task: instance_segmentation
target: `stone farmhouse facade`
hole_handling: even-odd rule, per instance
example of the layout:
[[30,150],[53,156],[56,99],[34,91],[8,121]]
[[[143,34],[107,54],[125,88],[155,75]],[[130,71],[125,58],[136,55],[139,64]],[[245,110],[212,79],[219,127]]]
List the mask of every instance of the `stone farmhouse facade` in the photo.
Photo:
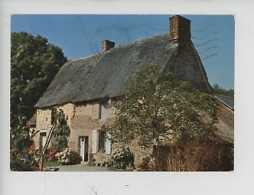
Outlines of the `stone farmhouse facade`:
[[[70,61],[64,64],[53,80],[48,88],[36,104],[36,122],[33,123],[37,133],[34,138],[35,145],[36,149],[43,147],[53,122],[53,108],[62,109],[65,115],[66,119],[71,131],[68,140],[69,147],[79,153],[83,162],[88,162],[92,155],[97,164],[108,162],[115,147],[108,138],[110,135],[100,129],[105,125],[111,125],[114,121],[114,116],[115,108],[111,106],[111,102],[117,97],[134,78],[137,71],[149,64],[156,64],[161,66],[162,70],[169,70],[180,79],[189,81],[203,92],[212,93],[210,85],[208,81],[206,73],[199,56],[191,40],[191,21],[181,16],[177,15],[170,19],[170,33],[153,37],[123,46],[116,48],[114,42],[106,40],[102,42],[103,46],[103,52],[80,59]],[[222,126],[232,133],[231,127],[221,123]],[[143,155],[135,155],[141,160]],[[137,147],[133,146],[138,154]]]

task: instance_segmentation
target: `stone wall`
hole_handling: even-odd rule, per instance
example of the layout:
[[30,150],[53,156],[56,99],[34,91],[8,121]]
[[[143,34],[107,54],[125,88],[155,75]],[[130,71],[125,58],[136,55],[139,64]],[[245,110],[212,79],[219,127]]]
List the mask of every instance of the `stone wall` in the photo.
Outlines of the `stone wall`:
[[39,149],[40,143],[40,133],[46,133],[47,136],[48,134],[48,133],[52,126],[53,121],[52,114],[52,110],[50,109],[37,109],[36,129],[38,132],[33,139],[34,140],[35,148],[35,149]]
[[[109,106],[107,110],[106,116],[101,117],[100,107],[101,103],[100,101],[95,101],[84,104],[76,104],[69,103],[56,108],[58,110],[62,109],[65,115],[67,123],[71,130],[70,135],[68,139],[69,146],[73,151],[79,152],[79,136],[88,136],[88,157],[92,156],[91,155],[92,137],[92,131],[96,130],[100,131],[101,127],[105,125],[109,125],[113,123],[114,119],[114,113],[115,109],[110,104],[108,100]],[[39,149],[40,132],[46,132],[47,135],[52,126],[52,108],[47,109],[37,109],[37,120],[36,129],[39,133],[34,138],[36,149]],[[108,155],[103,152],[98,151],[94,156],[94,158],[98,163],[102,163],[103,159],[108,162],[110,155]]]
[[[71,118],[68,117],[68,125],[69,125],[71,129],[71,133],[69,139],[69,146],[74,150],[78,152],[78,140],[80,136],[87,136],[91,138],[91,134],[92,130],[100,130],[103,125],[107,125],[111,124],[113,120],[112,115],[112,109],[108,110],[109,114],[107,119],[103,120],[99,118],[100,107],[100,103],[98,102],[92,102],[88,104],[85,104],[75,105],[73,109],[73,112],[66,115],[67,116],[71,115]],[[65,107],[60,107],[63,109],[64,113],[67,113]],[[91,146],[91,139],[90,138],[89,140],[89,146]]]
[[[74,151],[79,152],[79,136],[88,137],[88,157],[94,159],[96,164],[108,164],[110,159],[111,155],[106,154],[105,152],[99,151],[95,154],[91,154],[92,140],[92,131],[101,129],[103,125],[107,126],[113,124],[114,120],[114,116],[115,108],[111,106],[109,100],[109,106],[107,110],[107,115],[103,117],[105,119],[101,119],[100,114],[100,101],[95,101],[84,104],[74,104],[70,103],[57,107],[57,111],[58,110],[62,109],[65,115],[66,120],[71,130],[68,140],[69,147]],[[36,130],[40,131],[35,138],[35,143],[36,149],[39,149],[39,140],[40,132],[44,132],[48,133],[52,126],[52,108],[47,109],[37,109],[37,123]],[[135,155],[135,166],[138,167],[142,162],[145,157],[150,155],[152,150],[150,149],[142,149],[139,147],[137,147],[137,140],[135,140],[128,146]],[[116,144],[112,146],[112,153],[119,148],[122,144]]]

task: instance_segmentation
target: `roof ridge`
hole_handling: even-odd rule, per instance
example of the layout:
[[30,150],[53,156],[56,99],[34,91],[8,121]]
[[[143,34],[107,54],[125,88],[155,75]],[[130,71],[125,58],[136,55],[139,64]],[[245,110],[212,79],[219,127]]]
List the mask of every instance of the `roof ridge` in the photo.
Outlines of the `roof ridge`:
[[[161,34],[146,38],[134,41],[134,42],[129,43],[121,45],[118,45],[118,47],[111,48],[111,49],[105,52],[101,52],[92,54],[91,55],[76,59],[74,59],[67,62],[73,62],[81,60],[88,59],[97,55],[101,55],[102,56],[106,53],[108,53],[113,50],[123,48],[128,47],[132,45],[136,45],[135,44],[144,42],[148,40],[152,40],[156,38],[162,37],[170,34],[168,33],[164,33],[166,34]],[[170,42],[170,39],[169,40]]]
[[[121,45],[117,45],[119,46],[111,49],[115,49],[127,47],[135,44],[144,42],[150,40],[157,38],[167,36],[165,35],[169,35],[169,33],[164,33],[166,34],[161,34],[146,38],[137,40],[131,43]],[[170,42],[170,39],[169,40]]]
[[67,63],[72,62],[78,61],[91,58],[97,55],[98,56],[104,54],[102,53],[97,53],[93,54],[89,56],[84,57],[76,59],[75,59],[68,61],[69,62]]

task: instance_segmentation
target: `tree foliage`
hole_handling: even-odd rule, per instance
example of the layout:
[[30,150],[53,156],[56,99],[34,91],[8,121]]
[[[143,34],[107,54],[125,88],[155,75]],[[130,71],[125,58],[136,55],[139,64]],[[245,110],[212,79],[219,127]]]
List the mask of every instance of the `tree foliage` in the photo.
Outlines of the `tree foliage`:
[[28,149],[31,145],[28,128],[26,127],[26,123],[30,117],[34,114],[35,110],[34,105],[46,89],[59,69],[67,60],[60,48],[49,43],[47,39],[40,36],[34,36],[25,32],[11,33],[11,95],[10,99],[11,103],[11,129],[10,134],[11,142],[10,146],[11,154],[11,170],[25,170],[30,158],[28,155]]
[[134,162],[134,156],[130,149],[123,146],[124,147],[121,147],[113,153],[111,160],[111,164],[113,168],[118,169],[126,169],[127,166],[133,166]]
[[[170,72],[162,72],[159,66],[155,65],[149,65],[143,69],[137,74],[136,78],[126,89],[115,104],[116,110],[117,110],[115,123],[109,127],[109,131],[111,132],[113,141],[115,140],[126,143],[129,143],[137,137],[139,137],[139,144],[144,147],[149,146],[152,144],[159,146],[163,140],[178,142],[195,141],[204,141],[213,136],[214,124],[217,119],[216,109],[218,104],[216,99],[211,95],[200,92],[187,82],[177,80]],[[201,115],[207,115],[207,121]]]
[[30,139],[29,132],[26,126],[25,125],[26,121],[24,119],[26,118],[18,116],[18,125],[14,128],[11,129],[10,144],[10,157],[11,161],[10,162],[10,166],[11,170],[15,171],[30,170],[31,170],[34,165],[35,167],[35,162],[33,159],[32,155],[27,152],[29,152],[29,148],[32,143],[32,140]]
[[227,90],[222,88],[223,87],[220,87],[217,83],[212,86],[214,93],[215,93],[226,96],[233,98],[234,98],[234,90],[232,89]]
[[40,36],[39,35],[35,37],[33,35],[23,32],[18,33],[12,33],[11,38],[11,127],[15,127],[18,122],[17,118],[21,115],[28,120],[32,115],[35,111],[34,105],[46,89],[52,80],[59,69],[67,60],[60,48],[49,43],[47,39]]

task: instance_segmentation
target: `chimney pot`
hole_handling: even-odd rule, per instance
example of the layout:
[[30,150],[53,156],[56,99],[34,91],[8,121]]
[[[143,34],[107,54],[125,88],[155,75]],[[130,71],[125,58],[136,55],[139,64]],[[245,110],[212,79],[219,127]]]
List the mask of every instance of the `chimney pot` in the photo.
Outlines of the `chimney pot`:
[[103,52],[110,50],[110,49],[115,47],[115,43],[111,41],[107,40],[103,40],[102,43],[102,48]]

